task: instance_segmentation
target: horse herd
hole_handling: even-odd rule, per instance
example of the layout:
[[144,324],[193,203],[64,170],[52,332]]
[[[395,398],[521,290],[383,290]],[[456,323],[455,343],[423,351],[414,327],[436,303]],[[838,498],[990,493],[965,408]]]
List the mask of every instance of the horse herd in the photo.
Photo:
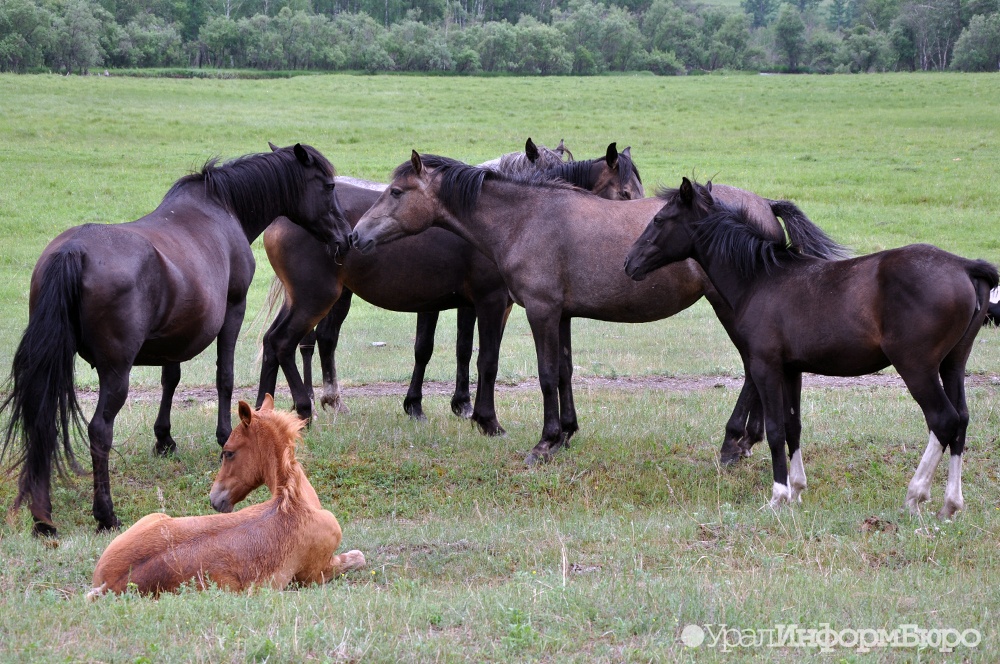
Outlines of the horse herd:
[[[163,395],[154,427],[156,453],[169,454],[176,446],[170,434],[170,403],[184,363],[217,339],[218,443],[224,447],[218,487],[238,444],[257,420],[277,417],[271,399],[280,367],[286,378],[300,422],[310,420],[313,397],[309,358],[318,344],[323,374],[322,405],[342,408],[333,354],[353,293],[380,307],[418,313],[414,371],[403,409],[421,419],[421,387],[439,311],[458,308],[458,370],[452,410],[475,421],[486,435],[503,434],[493,399],[502,331],[513,303],[524,307],[535,343],[544,410],[542,435],[525,462],[548,462],[578,429],[572,391],[571,318],[580,317],[619,322],[647,322],[671,316],[705,296],[742,357],[746,377],[724,435],[722,463],[735,462],[766,436],[773,466],[772,507],[800,500],[806,481],[800,446],[801,372],[849,376],[895,367],[925,415],[929,441],[905,497],[912,512],[929,499],[931,478],[946,449],[951,455],[941,518],[963,508],[961,468],[968,417],[964,387],[966,363],[998,282],[997,268],[920,244],[853,258],[790,202],[770,200],[731,186],[688,181],[648,199],[628,148],[620,152],[613,142],[598,159],[575,161],[563,145],[552,151],[527,141],[526,151],[477,166],[416,152],[396,169],[388,185],[335,177],[333,166],[316,149],[299,144],[204,167],[176,182],[153,213],[119,226],[88,224],[65,231],[46,247],[31,277],[29,323],[14,357],[8,394],[1,407],[9,416],[3,450],[15,447],[20,474],[15,508],[27,500],[36,534],[55,535],[49,493],[52,471],[78,467],[70,441],[86,422],[75,396],[73,370],[76,353],[96,368],[99,382],[98,404],[87,428],[93,465],[94,514],[99,530],[118,528],[107,471],[115,418],[126,398],[132,365],[162,366]],[[284,301],[264,338],[257,412],[241,401],[237,430],[230,425],[234,351],[255,266],[249,244],[261,234]],[[250,481],[271,486],[275,514],[295,503],[325,524],[324,564],[284,573],[279,581],[326,579],[365,560],[358,551],[332,557],[341,535],[335,519],[321,507],[303,474],[291,490],[277,490],[272,470]],[[130,529],[159,533],[147,547],[164,552],[177,537],[165,515],[149,515]],[[475,404],[470,404],[469,366],[476,323],[480,334]],[[106,567],[105,589],[130,559],[120,549]],[[198,569],[185,577],[225,578],[223,571]],[[219,501],[213,487],[212,507],[229,510],[241,497]],[[306,379],[297,370],[294,351],[302,343]],[[279,578],[266,571],[244,583]]]

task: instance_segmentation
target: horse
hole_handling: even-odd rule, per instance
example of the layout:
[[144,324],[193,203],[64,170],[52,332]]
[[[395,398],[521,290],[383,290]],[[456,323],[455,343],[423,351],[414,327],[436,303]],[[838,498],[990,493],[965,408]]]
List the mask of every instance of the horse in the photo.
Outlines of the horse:
[[130,368],[136,365],[162,366],[163,395],[154,428],[157,454],[169,454],[177,447],[170,435],[170,401],[180,378],[180,365],[202,352],[213,340],[217,341],[218,441],[221,446],[229,436],[235,345],[245,312],[246,296],[256,266],[250,244],[277,216],[285,216],[315,239],[320,251],[331,255],[346,252],[347,226],[335,195],[334,168],[316,148],[299,144],[265,153],[246,155],[223,164],[211,158],[200,171],[178,179],[155,210],[136,221],[120,224],[87,224],[64,231],[45,248],[31,276],[28,325],[13,358],[9,392],[0,409],[11,412],[2,449],[5,455],[16,437],[20,443],[20,476],[15,508],[28,498],[36,535],[57,535],[51,516],[50,483],[53,465],[63,474],[63,458],[79,471],[71,446],[72,428],[82,437],[84,419],[74,391],[74,356],[78,354],[96,369],[99,382],[98,402],[87,432],[93,464],[94,497],[93,512],[100,531],[119,527],[111,496],[108,463],[115,417],[126,401]]
[[[341,262],[315,251],[315,242],[296,228],[278,221],[264,234],[265,248],[275,273],[287,289],[286,303],[265,336],[259,398],[275,389],[278,364],[284,371],[299,417],[311,417],[311,398],[294,366],[294,346],[324,315],[328,318],[317,329],[324,375],[324,403],[341,404],[333,359],[341,324],[349,308],[352,292],[387,310],[419,312],[415,351],[416,364],[403,406],[409,416],[422,420],[421,391],[425,367],[431,356],[437,311],[458,307],[458,373],[451,405],[454,413],[471,418],[486,435],[504,434],[494,407],[494,389],[502,331],[511,305],[504,280],[491,260],[463,239],[442,229],[434,229],[420,237],[409,239],[371,257],[352,251]],[[601,162],[613,176],[605,191],[618,198],[623,190],[630,196],[643,197],[642,183],[627,149],[619,154],[613,142]],[[354,224],[378,197],[371,190],[341,190],[348,219]],[[478,383],[474,407],[469,408],[469,362],[476,319],[479,323]],[[330,274],[333,278],[317,280],[317,274]],[[587,175],[600,167],[589,166]],[[551,178],[549,168],[542,177]],[[483,167],[483,172],[497,172]]]
[[[324,387],[320,397],[320,404],[323,409],[329,408],[336,412],[350,412],[342,398],[336,371],[335,353],[342,324],[349,312],[353,293],[349,288],[344,287],[329,313],[298,343],[303,365],[302,377],[307,399],[311,404],[314,398],[312,372],[312,359],[316,346],[320,346],[320,360]],[[422,408],[422,388],[425,372],[433,352],[433,342],[440,311],[417,311],[417,326],[414,345],[415,364],[403,406],[405,412],[413,419],[426,420]],[[461,305],[457,308],[457,327],[456,354],[457,363],[456,386],[451,405],[453,412],[460,417],[471,418],[473,410],[469,394],[469,370],[475,329],[476,311],[472,305]],[[485,162],[481,166],[503,173],[521,173],[538,169],[551,169],[563,163],[564,156],[573,162],[573,156],[562,139],[555,149],[535,144],[530,137],[526,140],[524,152],[507,153],[495,159]],[[381,193],[386,188],[386,184],[340,176],[339,181],[364,189]],[[357,215],[349,217],[356,221],[377,197],[367,194],[352,199],[348,209],[357,210]],[[276,276],[268,295],[270,309],[287,289]],[[304,242],[312,243],[303,237]]]
[[772,507],[799,501],[807,483],[800,449],[802,372],[842,376],[865,375],[894,365],[924,415],[929,432],[928,444],[906,493],[905,504],[913,514],[930,498],[931,477],[945,450],[951,450],[947,486],[939,518],[949,518],[964,507],[961,479],[962,457],[969,418],[964,386],[966,363],[986,313],[990,289],[998,286],[998,269],[983,260],[968,260],[927,244],[915,244],[854,258],[822,262],[799,252],[800,238],[826,243],[834,253],[841,249],[812,223],[787,224],[788,241],[762,237],[749,222],[746,211],[717,198],[710,182],[706,187],[685,178],[679,189],[660,193],[662,207],[628,252],[624,272],[637,281],[695,259],[721,295],[734,306],[735,319],[725,323],[761,396],[773,470]]
[[[500,175],[440,156],[416,154],[397,168],[391,185],[359,221],[351,235],[352,246],[367,254],[380,242],[388,252],[402,237],[446,229],[464,238],[492,261],[515,302],[525,308],[535,344],[545,420],[540,440],[526,458],[528,465],[549,460],[579,428],[572,397],[571,318],[584,317],[616,322],[648,322],[671,316],[706,295],[719,315],[725,315],[726,303],[718,297],[696,262],[679,263],[656,274],[653,280],[639,285],[626,278],[614,256],[622,256],[662,204],[658,199],[604,200],[564,183],[537,176],[519,178]],[[776,203],[737,188],[722,186],[719,195],[750,208],[764,232],[783,236],[783,229],[772,211]],[[747,437],[748,412],[757,394],[746,384],[739,403],[748,408],[730,418],[738,437]]]
[[[254,412],[244,400],[237,405],[240,421],[221,450],[221,466],[210,491],[211,506],[222,514],[174,518],[162,513],[148,514],[114,539],[98,559],[88,599],[93,600],[108,592],[122,593],[131,588],[141,594],[155,595],[175,591],[188,582],[201,591],[213,584],[225,590],[238,592],[257,585],[281,590],[293,582],[301,585],[322,584],[365,565],[365,555],[356,550],[334,555],[342,540],[342,531],[335,516],[323,507],[294,453],[305,423],[290,413],[275,410],[269,396],[260,410]],[[259,486],[266,484],[273,495],[268,501],[233,512],[233,507]]]

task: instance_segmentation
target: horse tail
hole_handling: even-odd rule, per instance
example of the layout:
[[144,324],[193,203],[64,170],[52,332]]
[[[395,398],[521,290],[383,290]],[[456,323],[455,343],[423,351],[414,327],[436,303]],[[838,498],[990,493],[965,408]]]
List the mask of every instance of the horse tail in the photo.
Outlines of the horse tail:
[[827,260],[834,260],[847,258],[852,255],[850,250],[831,239],[824,231],[813,223],[793,202],[785,200],[768,200],[769,204],[773,214],[783,220],[790,243],[790,247],[802,255]]
[[987,309],[987,319],[991,305],[990,291],[997,288],[1000,281],[1000,273],[995,265],[983,260],[969,261],[966,267],[966,271],[977,290],[977,303],[976,310],[977,314],[981,309]]
[[0,405],[0,412],[9,410],[10,419],[6,427],[1,456],[5,457],[14,438],[20,439],[21,450],[11,467],[20,467],[19,487],[14,506],[16,510],[29,495],[34,506],[35,491],[46,487],[54,465],[60,475],[65,475],[63,457],[74,471],[80,472],[71,444],[73,429],[82,437],[86,420],[78,403],[74,387],[75,357],[80,337],[83,248],[71,242],[53,255],[42,273],[34,307],[26,329],[14,355],[8,386],[8,395]]
[[251,327],[257,329],[257,345],[259,349],[257,360],[258,363],[262,361],[263,353],[263,339],[266,332],[265,326],[268,320],[271,320],[273,312],[286,297],[286,290],[283,282],[276,276],[274,275],[263,305],[252,322]]

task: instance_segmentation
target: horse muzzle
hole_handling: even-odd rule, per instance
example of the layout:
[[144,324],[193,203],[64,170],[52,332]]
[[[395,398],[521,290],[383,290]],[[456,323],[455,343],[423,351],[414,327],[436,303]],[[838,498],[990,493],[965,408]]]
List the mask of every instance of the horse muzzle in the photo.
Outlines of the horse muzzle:
[[219,489],[213,486],[209,497],[212,508],[221,513],[229,513],[233,511],[233,504],[230,498],[229,491],[224,489]]
[[376,244],[375,240],[370,238],[361,238],[356,229],[350,235],[350,245],[359,251],[364,255],[370,254],[374,251]]

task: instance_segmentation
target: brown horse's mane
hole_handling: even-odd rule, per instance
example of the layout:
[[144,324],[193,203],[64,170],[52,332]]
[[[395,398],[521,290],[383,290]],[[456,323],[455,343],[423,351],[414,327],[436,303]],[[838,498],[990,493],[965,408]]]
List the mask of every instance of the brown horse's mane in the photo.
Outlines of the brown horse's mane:
[[[217,200],[245,224],[268,225],[273,219],[258,219],[262,215],[277,207],[287,209],[294,207],[292,203],[301,196],[305,186],[304,171],[292,149],[279,149],[271,152],[249,154],[221,163],[218,157],[208,159],[199,172],[187,175],[176,181],[166,195],[165,199],[191,185],[203,185],[207,195]],[[335,176],[335,168],[317,149],[307,145],[301,146],[326,175]]]
[[[459,216],[467,216],[474,210],[485,181],[505,182],[546,189],[582,191],[577,187],[538,170],[523,173],[507,174],[484,168],[469,165],[457,160],[436,155],[419,155],[423,166],[435,170],[435,176],[441,178],[440,199],[452,212]],[[414,175],[412,161],[406,161],[394,170],[393,178]]]
[[[795,206],[782,201],[773,206],[782,216],[787,236],[777,240],[752,216],[745,205],[733,206],[707,196],[707,189],[698,183],[692,183],[696,193],[693,200],[699,214],[694,226],[699,239],[706,240],[709,253],[735,265],[742,276],[750,279],[762,270],[766,273],[806,257],[824,260],[838,260],[852,255],[848,249],[833,240],[801,213],[791,213]],[[680,189],[659,188],[656,196],[669,205],[680,195]]]

